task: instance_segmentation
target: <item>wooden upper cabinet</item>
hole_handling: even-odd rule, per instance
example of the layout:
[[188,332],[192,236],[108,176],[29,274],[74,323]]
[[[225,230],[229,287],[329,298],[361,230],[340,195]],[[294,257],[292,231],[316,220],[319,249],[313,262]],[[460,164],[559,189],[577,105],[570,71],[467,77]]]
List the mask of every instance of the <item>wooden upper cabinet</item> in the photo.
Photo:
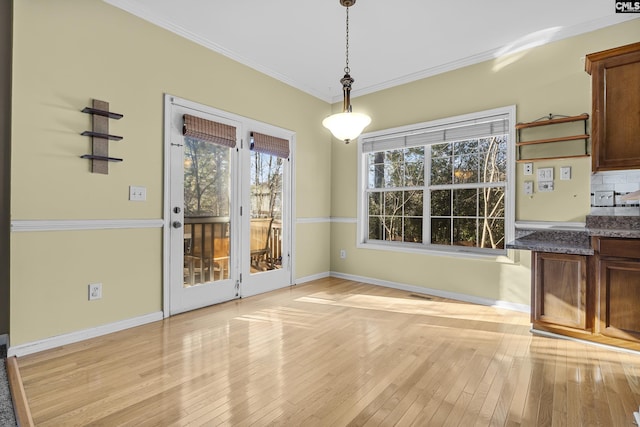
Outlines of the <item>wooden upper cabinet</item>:
[[592,171],[640,169],[640,42],[604,51],[586,55],[585,70],[592,76]]

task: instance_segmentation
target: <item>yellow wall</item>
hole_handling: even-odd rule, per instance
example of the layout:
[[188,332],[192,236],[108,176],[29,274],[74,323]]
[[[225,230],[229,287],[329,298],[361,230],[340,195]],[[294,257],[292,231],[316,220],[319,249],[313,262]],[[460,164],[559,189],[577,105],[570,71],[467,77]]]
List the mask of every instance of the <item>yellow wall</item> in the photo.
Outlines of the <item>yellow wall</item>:
[[[296,214],[299,219],[330,216],[330,142],[320,122],[331,110],[326,103],[98,0],[32,0],[14,2],[14,28],[11,221],[29,220],[158,219],[163,216],[163,96],[164,92],[296,132]],[[162,309],[162,231],[158,229],[148,230],[13,232],[11,238],[11,346],[156,312]],[[123,142],[110,142],[110,155],[123,158],[124,163],[111,163],[109,175],[91,174],[89,162],[78,157],[90,152],[90,139],[79,134],[90,127],[90,116],[79,111],[95,98],[109,101],[111,110],[124,114],[123,120],[109,122],[111,133],[124,136]],[[329,225],[300,223],[296,227],[298,251],[296,271],[297,277],[327,272],[329,264]],[[87,302],[87,283],[103,281],[104,295],[102,301]],[[143,203],[127,201],[129,184],[147,187],[147,201]]]
[[[584,58],[586,54],[634,42],[640,39],[640,26],[636,20],[549,44],[505,58],[489,61],[354,99],[354,111],[368,112],[373,120],[367,132],[516,104],[518,122],[531,121],[550,114],[577,115],[586,112],[591,114],[590,76],[584,71]],[[356,249],[356,224],[352,223],[333,224],[331,243],[331,266],[333,271],[517,303],[529,304],[529,252],[521,252],[522,263],[508,263],[362,249]],[[516,175],[516,220],[583,222],[590,209],[590,158],[536,162],[535,167],[554,166],[558,175],[560,166],[572,166],[572,181],[555,180],[556,190],[551,193],[536,193],[527,197],[521,190],[524,179],[522,165],[518,165]],[[344,145],[334,140],[332,159],[332,216],[337,217],[355,218],[357,197],[356,178],[357,144]],[[541,157],[557,154],[566,154],[563,146],[555,145],[537,149],[529,154]],[[339,259],[340,249],[347,249],[347,259]],[[577,151],[585,146],[578,144]]]

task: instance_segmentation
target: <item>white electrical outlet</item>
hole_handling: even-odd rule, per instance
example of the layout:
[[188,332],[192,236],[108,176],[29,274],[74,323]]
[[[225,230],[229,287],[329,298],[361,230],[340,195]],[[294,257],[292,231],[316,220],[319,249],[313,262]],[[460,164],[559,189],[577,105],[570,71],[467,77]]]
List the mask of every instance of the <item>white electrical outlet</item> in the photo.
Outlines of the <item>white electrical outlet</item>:
[[554,168],[551,167],[547,168],[538,168],[537,171],[537,180],[540,181],[553,181],[554,179],[553,169]]
[[532,195],[534,186],[533,185],[533,181],[525,181],[524,184],[524,193],[527,195]]
[[346,250],[342,249],[340,251],[340,257],[341,259],[345,259],[346,257]]
[[543,192],[549,192],[554,191],[554,182],[552,181],[542,181],[538,182],[538,191]]
[[102,297],[102,283],[92,283],[88,285],[88,298],[90,301],[93,300],[101,299]]
[[526,162],[528,163],[524,163],[524,175],[533,175],[533,163],[531,162]]
[[571,178],[571,167],[569,166],[565,166],[560,168],[560,179],[563,180],[570,180]]
[[136,186],[130,186],[129,189],[129,200],[132,201],[145,201],[146,199],[146,187]]

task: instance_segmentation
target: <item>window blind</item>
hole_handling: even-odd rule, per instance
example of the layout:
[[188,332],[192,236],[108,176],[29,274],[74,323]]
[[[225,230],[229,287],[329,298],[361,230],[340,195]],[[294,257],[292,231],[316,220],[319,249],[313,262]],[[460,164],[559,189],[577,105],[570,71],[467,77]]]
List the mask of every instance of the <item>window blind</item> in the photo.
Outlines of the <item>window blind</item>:
[[183,135],[195,138],[231,148],[236,147],[236,127],[205,119],[187,114],[184,114]]
[[494,136],[509,133],[509,124],[508,113],[499,115],[424,127],[420,127],[407,131],[374,136],[363,139],[362,151],[366,153],[401,148],[406,148],[424,145]]
[[250,149],[253,151],[271,155],[283,158],[289,158],[289,141],[285,139],[263,134],[256,132],[251,132],[251,140]]

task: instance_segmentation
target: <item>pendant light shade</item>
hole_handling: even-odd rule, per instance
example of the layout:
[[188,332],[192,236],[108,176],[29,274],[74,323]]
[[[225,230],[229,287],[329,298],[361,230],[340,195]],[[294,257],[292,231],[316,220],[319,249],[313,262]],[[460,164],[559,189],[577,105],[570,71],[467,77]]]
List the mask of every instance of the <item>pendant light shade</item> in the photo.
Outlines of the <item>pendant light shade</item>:
[[343,112],[332,115],[324,119],[322,123],[324,127],[330,130],[334,137],[343,141],[348,144],[352,140],[356,138],[361,134],[365,127],[370,124],[371,119],[368,115],[361,113],[353,113],[350,100],[350,92],[354,79],[350,76],[349,59],[349,7],[354,5],[357,0],[339,0],[341,5],[346,7],[346,64],[344,70],[345,74],[340,81],[343,87]]
[[322,123],[325,128],[329,129],[335,138],[345,141],[347,143],[356,138],[361,134],[365,127],[369,125],[372,119],[367,115],[362,113],[344,112],[342,113],[334,114],[324,119]]

